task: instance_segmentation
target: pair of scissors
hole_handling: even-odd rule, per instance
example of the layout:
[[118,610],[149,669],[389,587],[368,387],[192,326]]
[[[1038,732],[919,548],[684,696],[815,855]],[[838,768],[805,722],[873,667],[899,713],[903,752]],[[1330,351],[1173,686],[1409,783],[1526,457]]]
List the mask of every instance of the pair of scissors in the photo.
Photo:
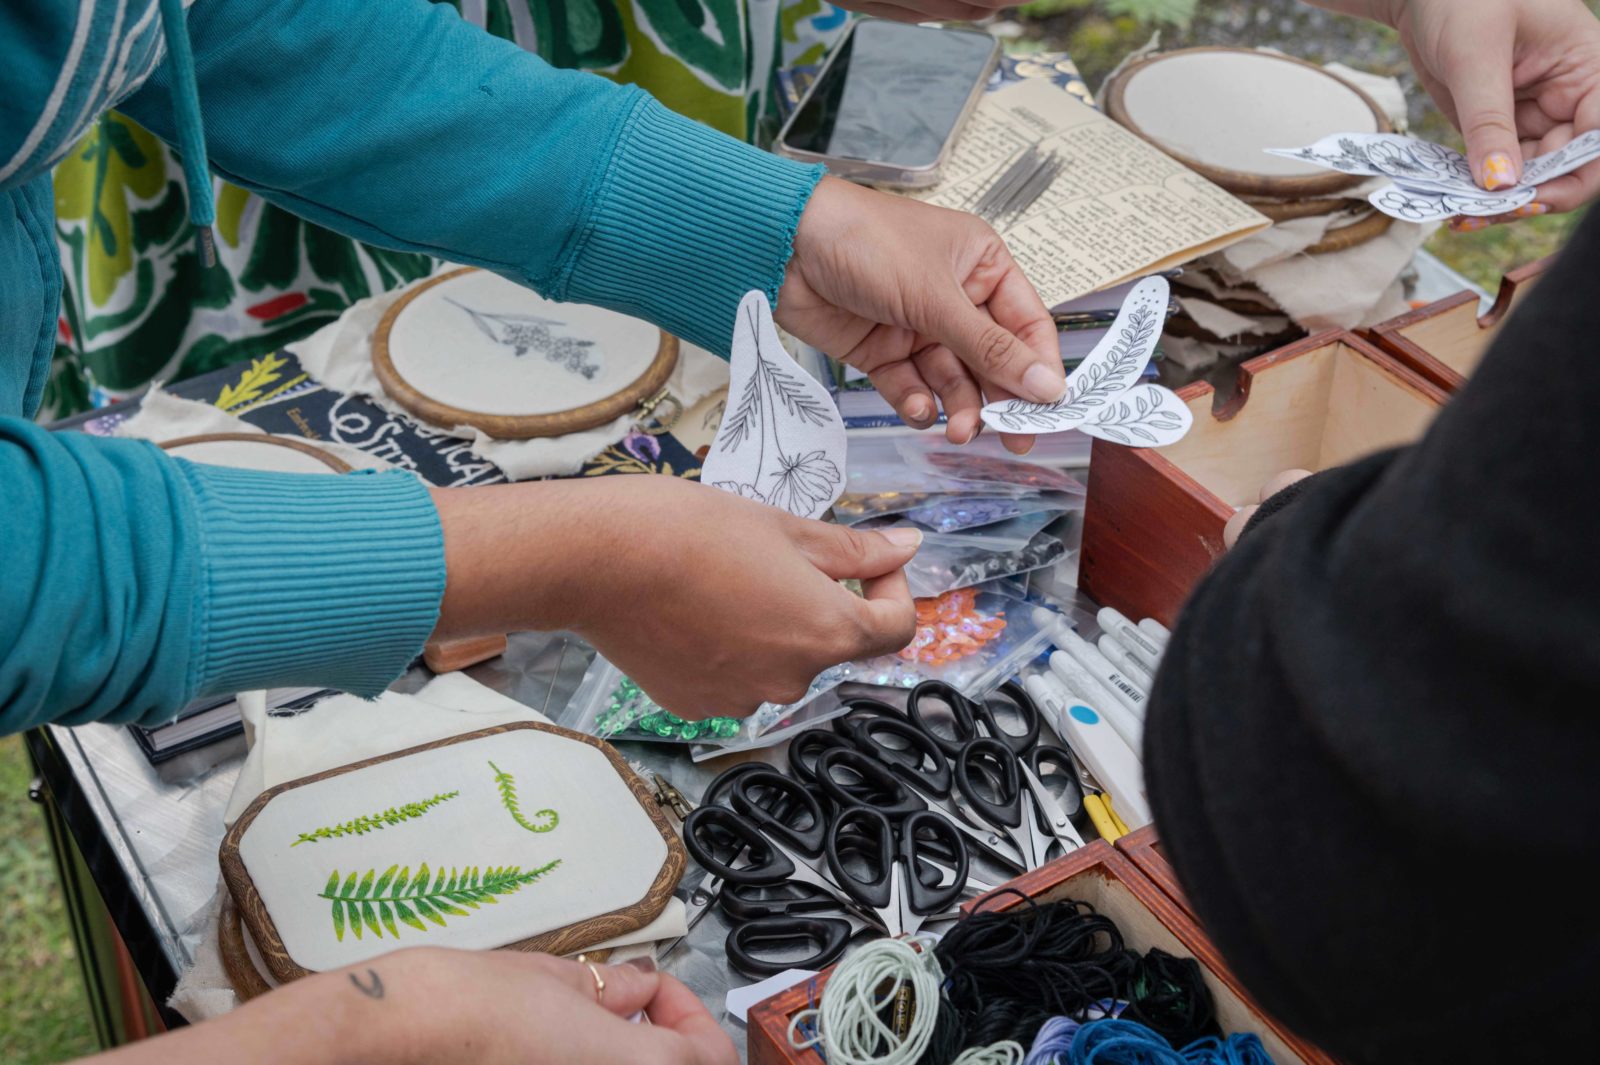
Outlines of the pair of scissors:
[[1085,845],[1067,813],[1041,780],[1037,769],[1048,764],[1070,765],[1071,754],[1060,748],[1036,747],[1021,757],[1000,739],[982,737],[968,741],[956,756],[953,765],[957,789],[984,820],[1002,830],[1014,844],[1031,870],[1048,862],[1053,847],[1064,853]]
[[[1041,715],[1036,704],[1015,680],[1005,682],[992,695],[980,700],[969,699],[945,681],[923,681],[912,689],[907,699],[906,716],[914,726],[924,733],[950,758],[954,758],[968,741],[985,736],[1002,741],[1017,754],[1025,752],[1037,744],[1041,731]],[[944,705],[952,724],[949,734],[935,726],[936,717],[928,712],[929,703]],[[1020,720],[1022,728],[1016,732],[1005,729],[996,713],[996,701],[1005,709],[1008,704],[1013,716]]]
[[[918,932],[927,917],[946,910],[961,897],[967,886],[969,855],[952,822],[929,809],[918,810],[896,820],[877,807],[857,805],[840,808],[831,823],[825,852],[835,880],[851,898],[872,910],[894,938]],[[946,882],[929,886],[921,872],[928,868],[945,869],[932,859],[932,855],[953,855],[954,864],[941,879]],[[867,876],[857,875],[858,864],[848,862],[847,841],[856,843],[852,849],[865,860]]]
[[[689,801],[663,777],[656,775],[657,783],[662,795],[668,797],[675,812],[683,823],[686,837],[689,816],[701,806],[717,804],[740,777],[766,767],[758,763],[744,763],[729,768],[712,780],[703,793],[700,805]],[[723,879],[708,871],[703,873],[690,892],[685,903],[686,930],[684,934],[659,946],[654,954],[657,961],[666,958],[680,945],[718,899],[724,887]],[[742,855],[743,841],[724,836],[719,839],[713,832],[710,841],[730,854],[736,862]],[[774,804],[782,804],[782,797],[774,797]]]
[[[732,968],[751,978],[767,977],[792,968],[820,970],[836,962],[853,939],[863,931],[877,930],[877,926],[855,912],[841,909],[830,895],[796,883],[773,886],[728,885],[718,903],[734,924],[726,943],[726,955]],[[923,922],[956,921],[961,915],[959,909],[925,916]]]
[[[733,808],[702,805],[691,813],[684,826],[684,841],[692,856],[711,874],[727,884],[773,886],[787,882],[802,884],[831,896],[842,908],[855,910],[887,932],[887,925],[858,907],[853,897],[830,877],[825,863],[830,827],[819,800],[808,788],[769,768],[755,766],[738,777],[731,785]],[[737,853],[729,857],[728,839],[736,840]]]

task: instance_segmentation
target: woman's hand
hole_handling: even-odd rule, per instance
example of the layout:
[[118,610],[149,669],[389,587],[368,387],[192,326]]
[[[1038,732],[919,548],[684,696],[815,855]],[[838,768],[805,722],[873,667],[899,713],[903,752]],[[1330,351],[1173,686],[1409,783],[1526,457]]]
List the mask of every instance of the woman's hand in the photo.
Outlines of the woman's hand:
[[[629,965],[595,966],[606,988],[600,993],[593,973],[586,965],[548,955],[500,951],[421,949],[398,953],[339,973],[327,993],[371,995],[372,976],[381,981],[382,998],[371,1000],[374,1007],[391,1009],[390,1023],[409,1034],[404,1042],[414,1049],[393,1059],[415,1065],[472,1062],[476,1065],[607,1065],[618,1061],[657,1065],[734,1065],[738,1059],[731,1041],[692,993],[675,978]],[[642,1010],[650,1023],[627,1020]]]
[[[1065,391],[1065,377],[1051,315],[994,230],[975,216],[823,178],[802,215],[776,310],[777,322],[799,338],[867,373],[875,386],[910,426],[925,428],[936,419],[935,394],[944,405],[949,440],[964,444],[978,432],[982,402],[1018,396],[1038,402],[1055,402]],[[1033,438],[1017,435],[1006,439],[1011,450],[1025,453]]]
[[[164,1065],[224,1061],[234,1065],[336,1065],[341,1062],[374,1061],[402,1065],[607,1065],[619,1061],[647,1065],[735,1065],[738,1059],[732,1043],[694,995],[675,978],[627,965],[596,967],[605,985],[603,996],[587,966],[542,954],[426,948],[400,951],[340,970],[313,975],[278,989],[222,1017],[95,1057],[93,1065]],[[650,1023],[627,1020],[642,1010]]]
[[[1600,127],[1600,20],[1576,0],[1312,0],[1326,7],[1373,16],[1397,28],[1422,82],[1446,116],[1463,132],[1477,183],[1490,190],[1518,183],[1525,160],[1556,150],[1580,134]],[[1489,221],[1574,209],[1600,194],[1600,160],[1541,186],[1536,201],[1519,212]]]
[[[749,713],[763,702],[788,703],[802,696],[817,673],[840,662],[900,650],[914,635],[915,614],[902,569],[922,539],[913,531],[863,532],[795,516],[712,487],[671,477],[640,475],[434,491],[444,532],[447,581],[436,640],[531,629],[570,629],[580,634],[667,709],[686,718]],[[866,598],[857,597],[836,582],[847,577],[862,580]]]

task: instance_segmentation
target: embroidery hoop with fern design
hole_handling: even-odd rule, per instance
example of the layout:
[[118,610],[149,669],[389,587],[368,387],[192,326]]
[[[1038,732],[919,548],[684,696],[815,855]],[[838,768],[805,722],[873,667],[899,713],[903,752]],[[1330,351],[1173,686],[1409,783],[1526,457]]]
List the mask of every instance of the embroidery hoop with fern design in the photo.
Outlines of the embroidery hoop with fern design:
[[637,410],[645,418],[655,405],[645,406],[661,392],[679,362],[679,340],[661,330],[655,356],[639,378],[610,395],[573,409],[544,414],[508,415],[468,410],[436,400],[408,381],[397,368],[390,351],[391,335],[397,319],[417,298],[435,286],[477,271],[475,267],[462,267],[416,285],[387,310],[371,337],[372,366],[386,394],[402,407],[429,424],[447,429],[471,425],[494,439],[516,440],[559,436],[595,428]]
[[[535,722],[521,722],[485,729],[365,760],[271,787],[255,798],[225,836],[218,854],[224,882],[247,936],[272,978],[283,984],[311,973],[291,957],[240,855],[240,841],[270,801],[281,793],[371,766],[440,748],[519,730],[541,731],[598,749],[621,778],[666,845],[666,858],[644,895],[636,902],[564,927],[546,931],[498,949],[569,954],[646,926],[664,910],[683,874],[687,859],[683,844],[666,819],[649,788],[611,745],[599,739],[559,727]],[[418,937],[412,945],[425,945],[426,940]],[[230,979],[238,986],[241,981],[230,972]]]

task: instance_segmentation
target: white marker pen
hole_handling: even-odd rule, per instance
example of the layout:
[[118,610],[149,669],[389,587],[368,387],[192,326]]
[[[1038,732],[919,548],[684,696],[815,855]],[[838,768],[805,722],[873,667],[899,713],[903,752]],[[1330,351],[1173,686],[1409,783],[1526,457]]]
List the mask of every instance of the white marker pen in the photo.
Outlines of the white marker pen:
[[1056,645],[1074,658],[1119,702],[1142,720],[1148,695],[1145,688],[1119,670],[1091,644],[1076,633],[1066,619],[1055,613],[1040,609],[1035,616],[1035,621],[1047,625]]
[[1147,693],[1151,690],[1153,683],[1153,675],[1134,659],[1124,647],[1108,634],[1102,634],[1096,644],[1097,648],[1108,661]]
[[1023,686],[1063,738],[1109,793],[1118,814],[1130,829],[1141,827],[1152,820],[1145,793],[1142,768],[1134,750],[1114,731],[1107,727],[1108,719],[1096,711],[1089,700],[1082,699],[1056,676],[1046,672],[1027,677]]
[[1137,627],[1148,635],[1160,648],[1164,652],[1165,648],[1171,637],[1171,632],[1159,622],[1152,618],[1148,618],[1140,620]]
[[1064,651],[1057,650],[1050,655],[1049,662],[1052,673],[1080,698],[1088,701],[1100,712],[1129,747],[1137,751],[1142,741],[1142,720],[1107,691],[1103,684],[1079,662]]
[[1100,610],[1097,615],[1097,620],[1102,630],[1111,635],[1138,661],[1152,674],[1157,670],[1163,649],[1145,632],[1118,611],[1108,607]]

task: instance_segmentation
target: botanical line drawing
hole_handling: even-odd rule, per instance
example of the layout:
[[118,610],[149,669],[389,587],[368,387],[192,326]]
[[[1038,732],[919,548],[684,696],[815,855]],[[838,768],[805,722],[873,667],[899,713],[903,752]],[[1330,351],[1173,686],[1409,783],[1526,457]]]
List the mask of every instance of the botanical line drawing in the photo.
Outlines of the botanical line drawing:
[[1065,396],[1055,403],[1041,404],[1012,399],[991,404],[983,409],[983,420],[993,428],[1017,433],[1046,433],[1077,429],[1087,434],[1131,446],[1163,446],[1182,438],[1192,423],[1192,414],[1173,392],[1158,385],[1139,382],[1154,353],[1169,302],[1171,288],[1163,277],[1153,276],[1141,280],[1129,291],[1108,333],[1067,378]]
[[360,835],[421,817],[434,807],[458,796],[460,791],[450,791],[417,801],[390,808],[378,813],[360,816],[332,826],[318,828],[310,832],[300,833],[291,847],[326,839],[355,835]]
[[823,502],[832,502],[843,482],[843,473],[825,449],[786,449],[781,426],[785,413],[793,424],[827,427],[838,415],[827,401],[814,396],[792,370],[779,364],[762,345],[758,308],[747,302],[740,310],[757,341],[752,372],[719,435],[720,448],[731,456],[753,442],[758,451],[754,474],[750,482],[714,481],[714,486],[798,514],[809,515]]
[[594,353],[588,350],[595,343],[589,340],[557,335],[552,330],[564,327],[565,322],[533,315],[507,314],[478,311],[446,296],[446,301],[466,312],[480,331],[495,343],[512,349],[514,355],[520,357],[531,351],[541,352],[547,361],[590,380],[594,379],[602,368]]
[[1064,397],[1054,403],[1042,404],[1020,401],[1002,406],[995,415],[1007,430],[1018,432],[1052,431],[1061,418],[1087,419],[1094,410],[1128,389],[1147,363],[1161,316],[1154,307],[1140,307],[1130,312],[1113,345],[1102,358],[1085,358],[1081,375],[1075,374]]
[[517,866],[451,868],[448,877],[442,868],[430,877],[429,867],[423,863],[412,878],[409,867],[393,865],[379,875],[374,869],[362,874],[351,872],[341,886],[339,870],[333,870],[320,897],[331,902],[333,927],[337,941],[342,942],[347,927],[360,940],[366,929],[381,939],[385,928],[392,937],[399,938],[397,920],[421,932],[428,931],[423,918],[443,928],[446,916],[467,917],[485,903],[498,903],[498,896],[509,895],[547,875],[562,863],[559,858],[537,868],[525,870]]
[[537,825],[527,820],[521,812],[516,792],[514,777],[490,761],[488,764],[494,773],[502,804],[519,826],[532,833],[542,833],[552,831],[559,824],[559,814],[553,809],[541,809],[533,815],[538,818],[548,819],[548,823]]
[[1129,446],[1157,446],[1167,434],[1185,429],[1184,418],[1174,395],[1166,390],[1147,385],[1131,389],[1121,395],[1084,430],[1092,435],[1101,436]]

